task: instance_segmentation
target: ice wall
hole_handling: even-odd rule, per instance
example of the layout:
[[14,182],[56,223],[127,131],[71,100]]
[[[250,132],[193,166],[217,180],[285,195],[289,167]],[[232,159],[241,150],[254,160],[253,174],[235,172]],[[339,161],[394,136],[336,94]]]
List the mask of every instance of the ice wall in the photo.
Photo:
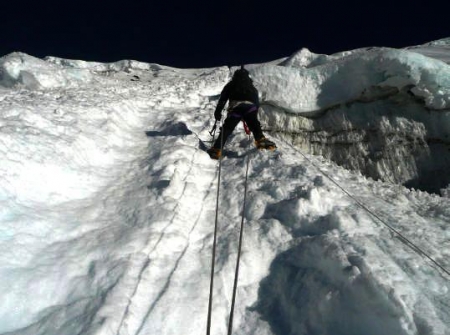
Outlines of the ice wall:
[[252,69],[252,74],[263,96],[261,118],[268,131],[277,132],[297,145],[310,152],[323,155],[348,168],[359,170],[367,176],[437,193],[450,183],[450,178],[445,171],[450,171],[450,66],[442,61],[410,51],[385,48],[367,48],[329,56],[313,54],[304,49],[277,65],[265,65]]

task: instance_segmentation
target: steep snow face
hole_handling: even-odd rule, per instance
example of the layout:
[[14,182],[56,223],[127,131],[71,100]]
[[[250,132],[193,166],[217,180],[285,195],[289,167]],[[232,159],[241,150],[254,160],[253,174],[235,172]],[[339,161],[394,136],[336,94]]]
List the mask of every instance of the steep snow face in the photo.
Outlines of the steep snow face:
[[367,48],[329,56],[312,54],[304,49],[278,65],[266,65],[251,70],[256,81],[259,85],[264,95],[263,118],[271,131],[282,133],[284,137],[312,153],[322,155],[348,168],[361,171],[367,176],[437,193],[450,184],[450,152],[450,66],[442,61],[424,56],[415,52],[382,48]]
[[[288,87],[293,68],[280,69],[272,64],[251,67],[257,85],[275,90],[267,91],[261,116],[265,128],[279,130],[275,139],[280,155],[256,151],[240,128],[231,137],[221,168],[222,182],[218,185],[218,165],[202,150],[212,124],[211,119],[220,90],[230,77],[229,68],[195,69],[184,70],[132,61],[105,64],[53,58],[42,60],[18,53],[0,58],[0,297],[0,333],[18,335],[107,334],[196,334],[206,331],[212,245],[217,189],[219,185],[218,238],[212,321],[212,334],[226,334],[241,217],[245,218],[244,239],[233,334],[283,335],[287,334],[314,335],[384,334],[389,335],[448,335],[450,290],[449,277],[402,243],[392,231],[356,204],[356,199],[446,268],[450,268],[450,212],[449,199],[368,178],[343,168],[319,156],[303,155],[293,138],[298,131],[322,124],[324,133],[349,126],[347,109],[343,112],[329,99],[331,110],[307,109],[316,119],[291,116],[297,107],[289,95],[281,98],[275,78]],[[316,68],[317,73],[302,84],[306,90],[302,96],[312,107],[329,71],[326,62]],[[345,65],[349,56],[357,64],[372,62],[356,57],[362,50],[329,56],[335,69]],[[414,134],[423,134],[423,126],[402,115],[396,127]],[[359,109],[351,121],[362,126],[377,116],[375,108],[365,116]],[[435,135],[445,128],[421,109],[416,111],[427,126],[435,125]],[[243,214],[244,173],[249,162],[249,178],[246,209]],[[345,101],[357,91],[351,92],[335,91],[336,101]],[[343,186],[355,199],[349,198],[335,183]],[[379,77],[367,70],[367,76]],[[389,131],[391,119],[384,126]]]

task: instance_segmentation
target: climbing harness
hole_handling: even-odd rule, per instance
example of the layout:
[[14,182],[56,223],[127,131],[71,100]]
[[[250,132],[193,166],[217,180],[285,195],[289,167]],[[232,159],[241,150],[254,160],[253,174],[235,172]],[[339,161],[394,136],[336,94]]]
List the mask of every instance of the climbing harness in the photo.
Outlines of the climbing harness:
[[248,135],[252,134],[251,133],[250,130],[248,126],[244,120],[242,120],[243,125],[245,133]]
[[[248,182],[248,176],[250,157],[249,155],[247,158],[245,179],[244,186],[244,196],[240,227],[238,247],[234,280],[232,296],[232,301],[230,311],[228,329],[228,335],[232,334],[233,321],[236,298],[238,279],[239,275],[240,259],[242,249],[245,213]],[[214,229],[213,244],[211,268],[210,279],[210,286],[208,310],[207,325],[207,335],[211,335],[211,327],[212,307],[213,299],[214,279],[215,265],[217,241],[218,221],[220,188],[221,172],[221,164],[222,158],[219,156],[219,162],[218,179],[216,199],[215,220]],[[222,137],[221,150],[223,149],[223,135]],[[248,134],[249,142],[250,140],[250,135]]]
[[298,149],[289,143],[285,141],[283,141],[287,144],[295,151],[301,155],[323,175],[339,188],[339,189],[355,202],[360,207],[371,215],[384,225],[392,232],[397,236],[400,241],[422,257],[424,257],[430,261],[437,267],[445,273],[450,276],[450,271],[440,264],[431,256],[410,240],[389,224],[360,201],[357,199],[343,187],[330,176],[319,167],[310,159]]

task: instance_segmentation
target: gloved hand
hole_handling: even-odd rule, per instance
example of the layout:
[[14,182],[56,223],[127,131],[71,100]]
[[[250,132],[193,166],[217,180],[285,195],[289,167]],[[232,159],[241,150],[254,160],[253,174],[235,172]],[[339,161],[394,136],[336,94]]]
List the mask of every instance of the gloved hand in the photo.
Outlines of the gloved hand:
[[214,116],[217,121],[220,121],[221,117],[222,117],[220,109],[216,109],[214,113]]

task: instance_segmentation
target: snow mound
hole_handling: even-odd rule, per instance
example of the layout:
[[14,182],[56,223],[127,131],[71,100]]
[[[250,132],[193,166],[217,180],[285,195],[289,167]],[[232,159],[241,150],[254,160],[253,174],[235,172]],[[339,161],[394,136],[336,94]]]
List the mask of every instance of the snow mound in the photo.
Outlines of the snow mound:
[[440,61],[409,51],[384,48],[374,48],[353,52],[346,56],[326,61],[321,65],[310,68],[294,67],[303,64],[311,64],[304,60],[306,51],[299,53],[300,61],[296,56],[292,62],[287,62],[285,66],[262,66],[253,70],[252,74],[260,88],[264,92],[266,101],[291,113],[302,114],[309,114],[322,111],[335,106],[376,94],[378,90],[393,88],[399,91],[406,90],[419,99],[423,100],[426,107],[435,110],[442,110],[450,108],[450,67]]
[[28,55],[23,53],[16,52],[0,58],[0,86],[8,87],[12,87],[16,85],[22,86],[30,90],[45,89],[82,85],[90,82],[92,79],[90,72],[82,69],[74,69],[58,66],[37,58]]
[[154,63],[149,63],[141,62],[133,60],[123,60],[115,62],[109,63],[91,62],[80,60],[76,60],[64,59],[56,57],[49,56],[45,58],[47,62],[61,66],[66,68],[83,69],[88,69],[94,71],[98,73],[117,72],[130,72],[134,70],[138,70],[147,71],[151,70],[155,71],[176,69],[171,67],[161,65]]
[[327,63],[331,58],[330,56],[321,54],[317,54],[313,53],[306,48],[302,48],[301,50],[293,54],[285,60],[278,65],[287,67],[300,68],[308,68],[321,65]]

